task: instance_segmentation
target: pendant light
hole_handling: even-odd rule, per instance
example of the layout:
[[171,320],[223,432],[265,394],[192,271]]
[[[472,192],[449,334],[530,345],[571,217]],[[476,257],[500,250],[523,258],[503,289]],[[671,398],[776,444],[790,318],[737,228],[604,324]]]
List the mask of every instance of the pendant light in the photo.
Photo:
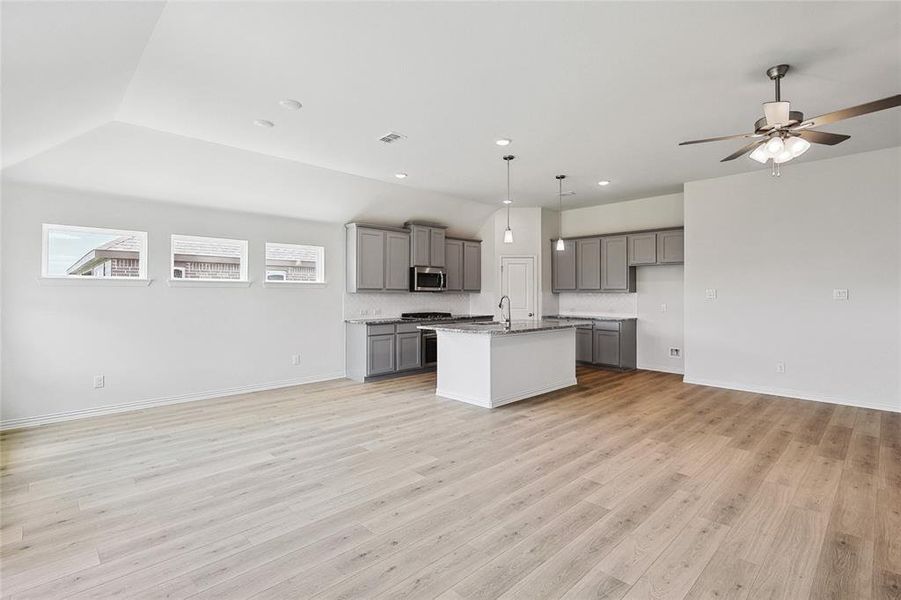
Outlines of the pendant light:
[[507,224],[504,233],[503,242],[506,244],[513,244],[513,233],[510,226],[510,206],[512,202],[510,198],[510,162],[516,157],[512,155],[506,155],[502,158],[507,162],[507,197],[504,202],[507,206]]
[[558,211],[559,215],[558,224],[558,239],[556,243],[556,251],[565,251],[565,244],[562,235],[562,182],[566,175],[557,175],[556,178],[558,181]]

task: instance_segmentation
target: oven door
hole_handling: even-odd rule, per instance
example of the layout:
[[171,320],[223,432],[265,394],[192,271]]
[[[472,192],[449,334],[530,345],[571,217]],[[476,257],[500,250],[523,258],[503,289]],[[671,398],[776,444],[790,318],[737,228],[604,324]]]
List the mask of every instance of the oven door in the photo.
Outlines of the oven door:
[[410,282],[410,291],[429,291],[433,292],[438,291],[442,291],[446,289],[446,274],[444,268],[428,267],[411,267]]
[[428,332],[424,332],[422,336],[422,366],[433,366],[437,364],[437,334],[432,331]]

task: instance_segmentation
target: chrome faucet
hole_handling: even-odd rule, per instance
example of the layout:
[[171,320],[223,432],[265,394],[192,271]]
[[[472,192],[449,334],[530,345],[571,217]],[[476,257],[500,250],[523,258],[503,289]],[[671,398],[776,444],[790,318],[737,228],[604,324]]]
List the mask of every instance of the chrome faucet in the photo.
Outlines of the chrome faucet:
[[500,300],[498,307],[503,311],[503,307],[504,299],[508,300],[507,301],[507,311],[506,316],[504,322],[505,328],[510,329],[511,327],[511,304],[509,296],[503,295]]

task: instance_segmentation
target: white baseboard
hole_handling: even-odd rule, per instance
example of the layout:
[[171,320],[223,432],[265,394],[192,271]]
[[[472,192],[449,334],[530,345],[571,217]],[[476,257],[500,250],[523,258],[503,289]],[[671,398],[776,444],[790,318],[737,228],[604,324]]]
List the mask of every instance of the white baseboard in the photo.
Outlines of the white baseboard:
[[11,429],[24,428],[85,418],[112,414],[174,404],[218,398],[235,395],[269,390],[338,379],[346,377],[344,372],[336,373],[251,385],[149,399],[120,404],[89,408],[37,416],[5,420],[0,421],[0,431]]
[[484,408],[495,408],[507,404],[565,388],[577,385],[576,379],[567,380],[519,393],[498,398],[491,402],[478,398],[450,392],[444,391],[440,389],[436,389],[436,395],[446,399],[450,399],[463,402]]
[[669,373],[674,374],[684,374],[684,369],[680,367],[662,365],[654,364],[637,364],[637,369],[641,370],[645,370]]
[[776,396],[863,408],[893,412],[901,412],[901,406],[897,405],[870,403],[862,403],[847,399],[817,394],[812,394],[802,391],[783,388],[776,388],[743,384],[691,377],[685,376],[682,381],[686,383],[764,394]]

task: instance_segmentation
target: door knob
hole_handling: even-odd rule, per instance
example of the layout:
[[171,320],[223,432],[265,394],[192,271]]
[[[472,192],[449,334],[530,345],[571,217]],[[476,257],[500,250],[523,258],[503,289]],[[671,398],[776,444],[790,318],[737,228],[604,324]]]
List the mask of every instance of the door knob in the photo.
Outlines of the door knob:
[[529,315],[527,316],[532,317],[533,315],[533,313],[531,312],[527,314]]

